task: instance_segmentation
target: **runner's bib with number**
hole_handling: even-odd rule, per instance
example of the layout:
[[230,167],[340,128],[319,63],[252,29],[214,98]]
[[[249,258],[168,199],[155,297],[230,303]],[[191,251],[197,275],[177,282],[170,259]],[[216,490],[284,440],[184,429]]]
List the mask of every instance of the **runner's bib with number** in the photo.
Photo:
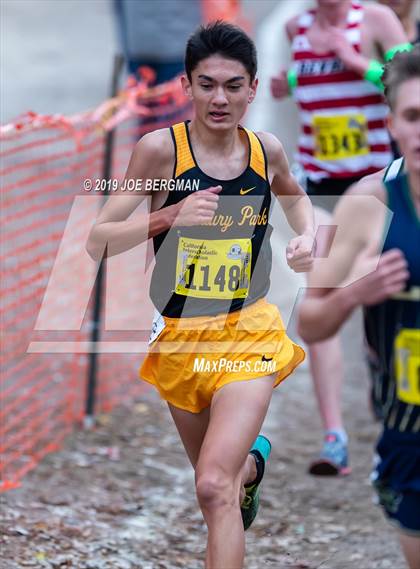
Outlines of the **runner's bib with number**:
[[405,328],[400,331],[395,340],[395,370],[397,385],[397,395],[399,400],[412,405],[420,405],[420,329],[409,329]]
[[252,247],[250,238],[207,240],[184,237],[180,237],[178,245],[176,273],[175,292],[180,295],[199,298],[221,299],[247,298],[249,291],[251,269]]
[[350,115],[328,116],[316,115],[313,116],[313,131],[315,139],[315,157],[324,160],[330,160],[351,158],[368,154],[369,150],[367,135],[367,124],[365,116],[361,114],[354,114]]

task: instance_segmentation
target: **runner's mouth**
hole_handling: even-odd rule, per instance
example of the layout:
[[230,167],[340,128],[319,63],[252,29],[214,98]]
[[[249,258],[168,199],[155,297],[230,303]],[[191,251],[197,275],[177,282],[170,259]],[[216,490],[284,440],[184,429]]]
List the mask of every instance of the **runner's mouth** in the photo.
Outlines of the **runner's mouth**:
[[222,111],[213,111],[209,113],[211,117],[217,120],[220,119],[222,119],[228,116],[230,114]]

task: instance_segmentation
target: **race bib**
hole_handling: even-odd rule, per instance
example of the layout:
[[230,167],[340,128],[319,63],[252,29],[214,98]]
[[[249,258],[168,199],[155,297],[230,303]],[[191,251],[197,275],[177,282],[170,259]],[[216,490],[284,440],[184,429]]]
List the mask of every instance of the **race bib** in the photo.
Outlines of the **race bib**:
[[251,258],[252,252],[251,239],[247,238],[233,239],[207,240],[179,237],[177,257],[175,290],[177,294],[198,298],[217,299],[227,299],[244,298],[248,297],[251,272]]
[[315,115],[313,118],[313,130],[315,141],[315,157],[322,160],[332,160],[348,158],[369,154],[369,149],[367,137],[367,126],[366,117],[361,114],[347,115],[328,116]]
[[395,373],[397,384],[397,395],[399,400],[412,405],[420,405],[420,329],[402,329],[396,337],[394,346],[395,350]]
[[163,317],[155,308],[152,325],[151,332],[148,343],[149,345],[153,343],[159,336],[165,327],[165,322]]

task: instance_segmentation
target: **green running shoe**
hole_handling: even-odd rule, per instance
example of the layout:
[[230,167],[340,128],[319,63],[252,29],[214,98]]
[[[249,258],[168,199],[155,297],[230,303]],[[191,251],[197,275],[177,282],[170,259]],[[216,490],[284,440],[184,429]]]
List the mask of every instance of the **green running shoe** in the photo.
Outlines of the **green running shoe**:
[[254,482],[245,485],[246,494],[241,505],[241,512],[245,531],[251,526],[257,514],[259,505],[259,487],[264,475],[266,461],[267,461],[271,451],[271,444],[269,440],[262,435],[259,435],[251,448],[250,452],[255,458],[257,470],[257,476]]

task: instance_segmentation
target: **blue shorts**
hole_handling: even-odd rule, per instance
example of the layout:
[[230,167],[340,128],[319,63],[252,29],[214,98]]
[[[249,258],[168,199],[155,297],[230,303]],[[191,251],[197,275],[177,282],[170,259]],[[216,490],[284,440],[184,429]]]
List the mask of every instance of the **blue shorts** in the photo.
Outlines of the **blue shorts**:
[[389,520],[401,530],[407,534],[420,536],[420,433],[407,433],[385,429],[377,444],[378,463],[372,475],[373,484],[378,495],[379,502]]

